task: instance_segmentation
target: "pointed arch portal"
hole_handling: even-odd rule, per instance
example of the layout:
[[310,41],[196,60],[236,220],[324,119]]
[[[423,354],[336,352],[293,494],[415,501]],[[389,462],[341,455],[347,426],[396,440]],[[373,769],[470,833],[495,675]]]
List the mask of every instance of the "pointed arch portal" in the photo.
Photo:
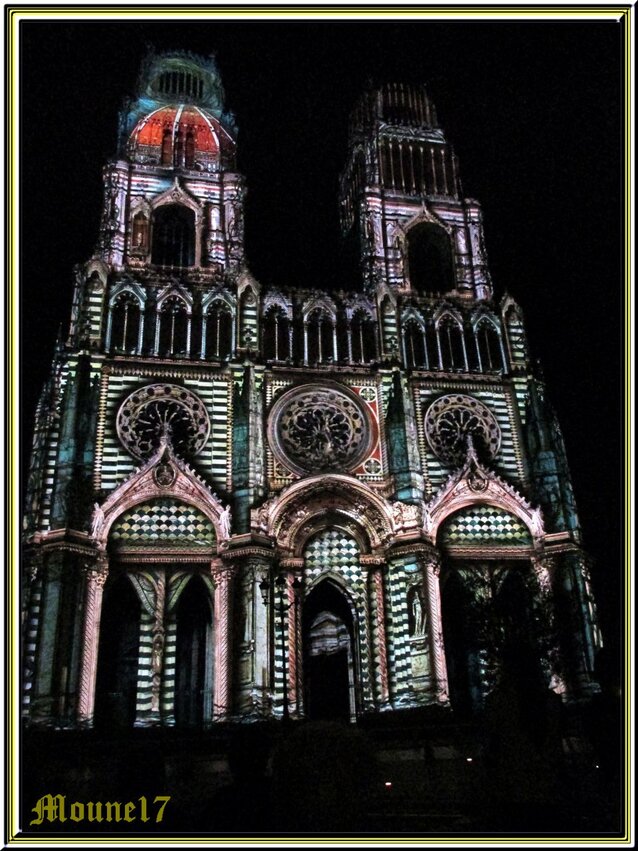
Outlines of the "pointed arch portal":
[[315,586],[304,601],[302,614],[305,715],[312,720],[349,720],[356,715],[356,701],[355,697],[356,671],[354,647],[354,626],[352,613],[345,595],[335,582],[325,578]]

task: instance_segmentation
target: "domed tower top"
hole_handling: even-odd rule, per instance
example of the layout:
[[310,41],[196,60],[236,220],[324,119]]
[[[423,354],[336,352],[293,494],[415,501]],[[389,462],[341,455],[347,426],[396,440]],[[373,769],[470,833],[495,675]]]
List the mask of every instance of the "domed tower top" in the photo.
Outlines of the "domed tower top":
[[139,159],[139,147],[156,143],[155,137],[168,127],[192,131],[198,147],[207,152],[234,148],[236,134],[235,117],[224,109],[224,91],[214,57],[205,58],[186,52],[177,51],[161,54],[150,53],[144,61],[138,80],[135,100],[126,103],[120,115],[119,156]]

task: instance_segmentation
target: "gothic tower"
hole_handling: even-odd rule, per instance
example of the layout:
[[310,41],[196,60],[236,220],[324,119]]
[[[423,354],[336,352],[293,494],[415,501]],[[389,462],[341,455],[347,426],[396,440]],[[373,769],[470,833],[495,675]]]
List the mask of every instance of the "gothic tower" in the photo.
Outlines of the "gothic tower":
[[243,245],[244,180],[235,167],[236,130],[214,61],[183,53],[151,55],[142,68],[136,96],[120,113],[117,158],[104,169],[104,208],[96,253],[76,274],[69,334],[59,345],[38,408],[24,522],[24,715],[30,724],[58,727],[208,726],[220,720],[296,717],[356,719],[367,713],[435,705],[460,714],[478,712],[499,678],[521,669],[568,702],[591,694],[593,654],[600,641],[562,436],[542,381],[530,369],[521,310],[509,295],[496,300],[487,266],[480,205],[462,194],[458,163],[424,88],[391,84],[365,94],[352,115],[347,165],[341,180],[341,218],[361,276],[357,291],[284,290],[260,285],[249,272]]

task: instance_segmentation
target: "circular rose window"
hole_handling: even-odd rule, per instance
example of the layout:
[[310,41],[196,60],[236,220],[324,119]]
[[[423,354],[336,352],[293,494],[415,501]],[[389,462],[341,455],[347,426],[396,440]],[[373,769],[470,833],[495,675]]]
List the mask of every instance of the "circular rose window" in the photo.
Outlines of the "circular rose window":
[[210,429],[210,421],[203,403],[196,395],[182,387],[168,384],[153,384],[134,391],[122,404],[118,412],[116,424],[118,436],[127,450],[138,459],[145,459],[158,449],[162,437],[166,436],[176,453],[183,458],[193,456],[201,451],[207,441]]
[[468,437],[470,437],[479,457],[492,461],[500,448],[501,434],[497,421],[491,411],[482,403],[473,397],[457,394],[440,397],[429,407],[424,421],[426,437],[433,452],[445,463],[457,466],[462,464],[467,454]]
[[356,396],[344,387],[326,382],[321,385],[306,385],[294,388],[284,393],[274,404],[269,419],[268,435],[270,444],[276,458],[287,467],[298,473],[344,472],[352,469],[362,462],[371,450],[371,429],[365,405]]

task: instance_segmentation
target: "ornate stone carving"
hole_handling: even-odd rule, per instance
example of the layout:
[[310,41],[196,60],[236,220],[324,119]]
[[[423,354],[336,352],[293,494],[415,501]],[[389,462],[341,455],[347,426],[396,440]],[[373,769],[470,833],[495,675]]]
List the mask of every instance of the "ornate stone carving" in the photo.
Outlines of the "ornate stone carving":
[[424,420],[425,433],[432,451],[445,463],[457,466],[462,463],[466,455],[469,438],[491,461],[496,455],[500,447],[501,437],[500,429],[492,412],[480,401],[470,396],[458,394],[449,394],[434,401],[429,407]]
[[162,438],[168,439],[176,452],[184,457],[198,454],[206,443],[210,430],[210,421],[205,406],[197,396],[183,387],[169,384],[153,384],[140,388],[128,396],[119,409],[116,424],[118,436],[125,447],[135,458],[146,458],[159,448]]
[[372,432],[369,415],[365,406],[358,397],[346,388],[326,381],[323,385],[303,385],[286,392],[276,401],[269,418],[268,436],[273,452],[281,463],[298,473],[321,472],[349,470],[357,466],[369,453],[372,441]]

